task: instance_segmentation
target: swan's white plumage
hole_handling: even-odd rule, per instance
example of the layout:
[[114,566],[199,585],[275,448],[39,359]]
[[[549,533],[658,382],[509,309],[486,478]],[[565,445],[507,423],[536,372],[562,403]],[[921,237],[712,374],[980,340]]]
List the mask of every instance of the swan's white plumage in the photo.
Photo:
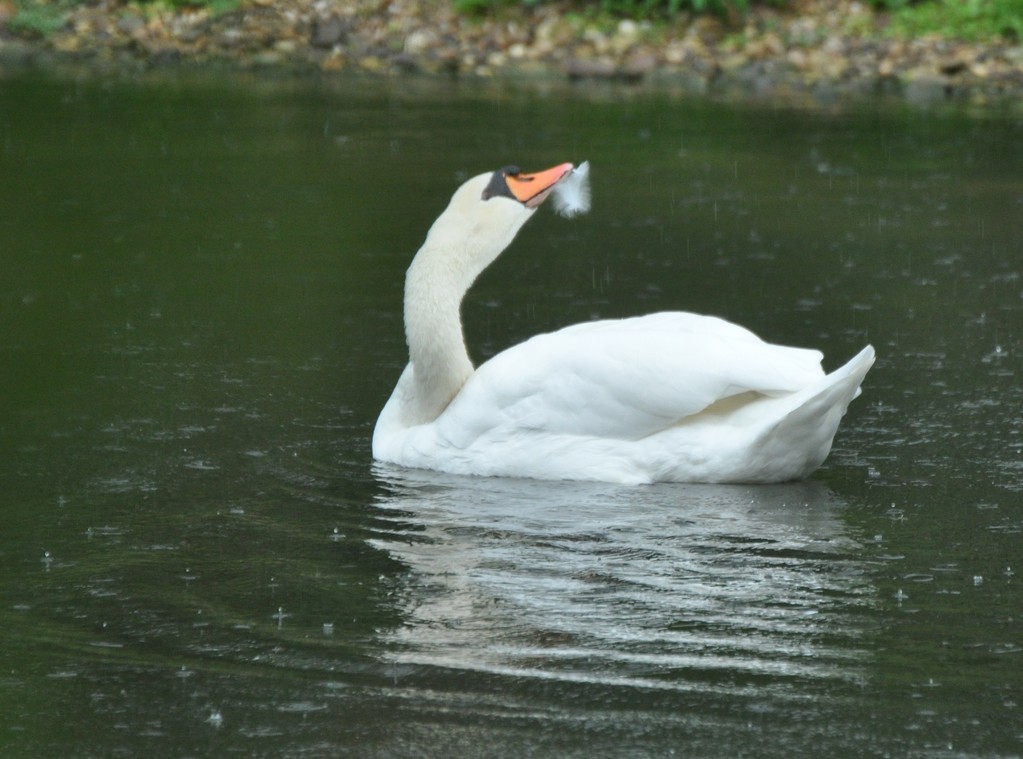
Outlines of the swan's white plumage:
[[[535,337],[509,349],[472,371],[464,383],[448,392],[451,402],[425,422],[419,415],[421,395],[435,385],[410,361],[378,420],[373,439],[373,457],[386,462],[463,474],[643,483],[657,481],[772,482],[804,478],[827,457],[840,420],[875,358],[869,346],[840,369],[825,376],[818,351],[767,344],[748,330],[717,318],[672,311],[628,319],[585,323]],[[467,202],[488,177],[483,175],[461,189],[429,235],[446,241],[457,237],[461,225],[480,235],[473,204]],[[458,315],[438,315],[443,325],[430,325],[430,317],[406,303],[406,330],[413,356],[430,354],[430,336]],[[410,268],[410,276],[427,278],[407,286],[406,292],[445,290],[444,272],[422,275],[421,266]],[[497,197],[498,209],[512,217],[519,212],[517,202]],[[454,363],[465,360],[464,344],[444,349]]]

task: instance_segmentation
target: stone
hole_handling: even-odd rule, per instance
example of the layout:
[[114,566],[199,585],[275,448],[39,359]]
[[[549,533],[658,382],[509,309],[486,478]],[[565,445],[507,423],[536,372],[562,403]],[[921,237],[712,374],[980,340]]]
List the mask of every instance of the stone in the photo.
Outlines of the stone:
[[282,55],[275,51],[265,51],[255,55],[252,59],[253,66],[262,67],[273,67],[281,63],[283,59]]
[[155,67],[163,67],[170,66],[177,63],[181,59],[181,54],[180,50],[172,45],[161,43],[144,44],[144,47],[149,64]]
[[348,22],[336,15],[331,15],[325,18],[318,17],[314,20],[310,42],[314,48],[329,49],[343,42],[348,33]]
[[948,99],[952,93],[951,85],[945,77],[918,71],[910,71],[903,81],[903,94],[908,102],[919,105],[926,105]]
[[565,62],[565,73],[572,80],[591,79],[607,79],[614,78],[617,72],[614,63],[606,57],[597,57],[599,58],[585,59],[572,58]]
[[4,30],[17,13],[18,10],[12,3],[4,1],[6,2],[0,2],[0,31]]
[[419,69],[419,64],[416,57],[403,53],[399,53],[392,58],[391,62],[393,67],[397,70],[403,73],[416,73]]
[[405,39],[403,47],[403,52],[408,55],[417,56],[431,51],[437,48],[440,42],[440,35],[434,30],[427,28],[413,30]]
[[657,65],[657,60],[654,54],[650,50],[643,49],[635,51],[628,56],[624,62],[622,69],[622,73],[625,78],[631,80],[637,80],[641,79],[656,69]]
[[243,41],[244,37],[242,30],[235,28],[226,28],[219,36],[217,40],[220,46],[229,49],[237,46]]
[[192,43],[204,36],[205,31],[198,26],[192,26],[188,25],[174,30],[174,36],[180,41],[186,43]]
[[140,14],[129,12],[121,16],[116,23],[116,29],[127,36],[133,36],[141,30],[145,28],[145,20]]
[[344,67],[346,62],[344,56],[340,54],[332,54],[325,58],[320,65],[322,70],[328,72],[336,72],[341,71]]

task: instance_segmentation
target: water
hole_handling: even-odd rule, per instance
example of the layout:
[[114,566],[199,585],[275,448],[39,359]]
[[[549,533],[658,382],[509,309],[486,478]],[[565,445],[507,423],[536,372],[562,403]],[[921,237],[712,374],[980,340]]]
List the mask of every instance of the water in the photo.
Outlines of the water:
[[[136,81],[74,81],[23,75],[0,80],[0,368],[0,752],[5,756],[217,755],[286,756],[779,756],[827,752],[841,756],[1017,756],[1023,743],[1023,559],[1023,412],[1019,403],[1023,130],[1017,115],[873,105],[833,112],[733,107],[635,91],[350,81],[339,84],[182,75]],[[464,310],[471,351],[479,360],[534,333],[585,319],[681,308],[725,316],[779,342],[823,348],[833,368],[870,340],[880,355],[825,467],[808,482],[776,487],[640,487],[470,479],[373,467],[368,451],[372,424],[404,361],[399,304],[403,269],[460,178],[513,162],[529,169],[586,159],[593,163],[594,213],[569,221],[542,211],[468,296]]]

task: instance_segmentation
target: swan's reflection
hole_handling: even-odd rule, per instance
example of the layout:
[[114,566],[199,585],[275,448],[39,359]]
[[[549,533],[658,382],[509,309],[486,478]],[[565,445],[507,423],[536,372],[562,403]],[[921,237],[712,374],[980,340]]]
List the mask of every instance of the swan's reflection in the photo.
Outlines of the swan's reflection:
[[395,529],[373,541],[410,568],[400,605],[406,624],[386,635],[396,661],[526,676],[675,688],[735,687],[762,678],[857,678],[861,650],[857,631],[871,595],[857,548],[838,516],[843,504],[817,482],[767,487],[669,485],[631,488],[609,485],[459,477],[381,467],[376,472],[390,492],[378,504]]

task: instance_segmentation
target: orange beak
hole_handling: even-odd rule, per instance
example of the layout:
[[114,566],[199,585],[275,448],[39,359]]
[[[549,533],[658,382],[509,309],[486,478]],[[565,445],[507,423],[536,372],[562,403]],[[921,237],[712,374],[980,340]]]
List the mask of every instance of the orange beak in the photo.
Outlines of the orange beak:
[[531,209],[540,205],[547,197],[555,185],[571,172],[574,167],[572,163],[564,163],[557,166],[531,174],[505,174],[505,180],[510,191],[515,198]]

